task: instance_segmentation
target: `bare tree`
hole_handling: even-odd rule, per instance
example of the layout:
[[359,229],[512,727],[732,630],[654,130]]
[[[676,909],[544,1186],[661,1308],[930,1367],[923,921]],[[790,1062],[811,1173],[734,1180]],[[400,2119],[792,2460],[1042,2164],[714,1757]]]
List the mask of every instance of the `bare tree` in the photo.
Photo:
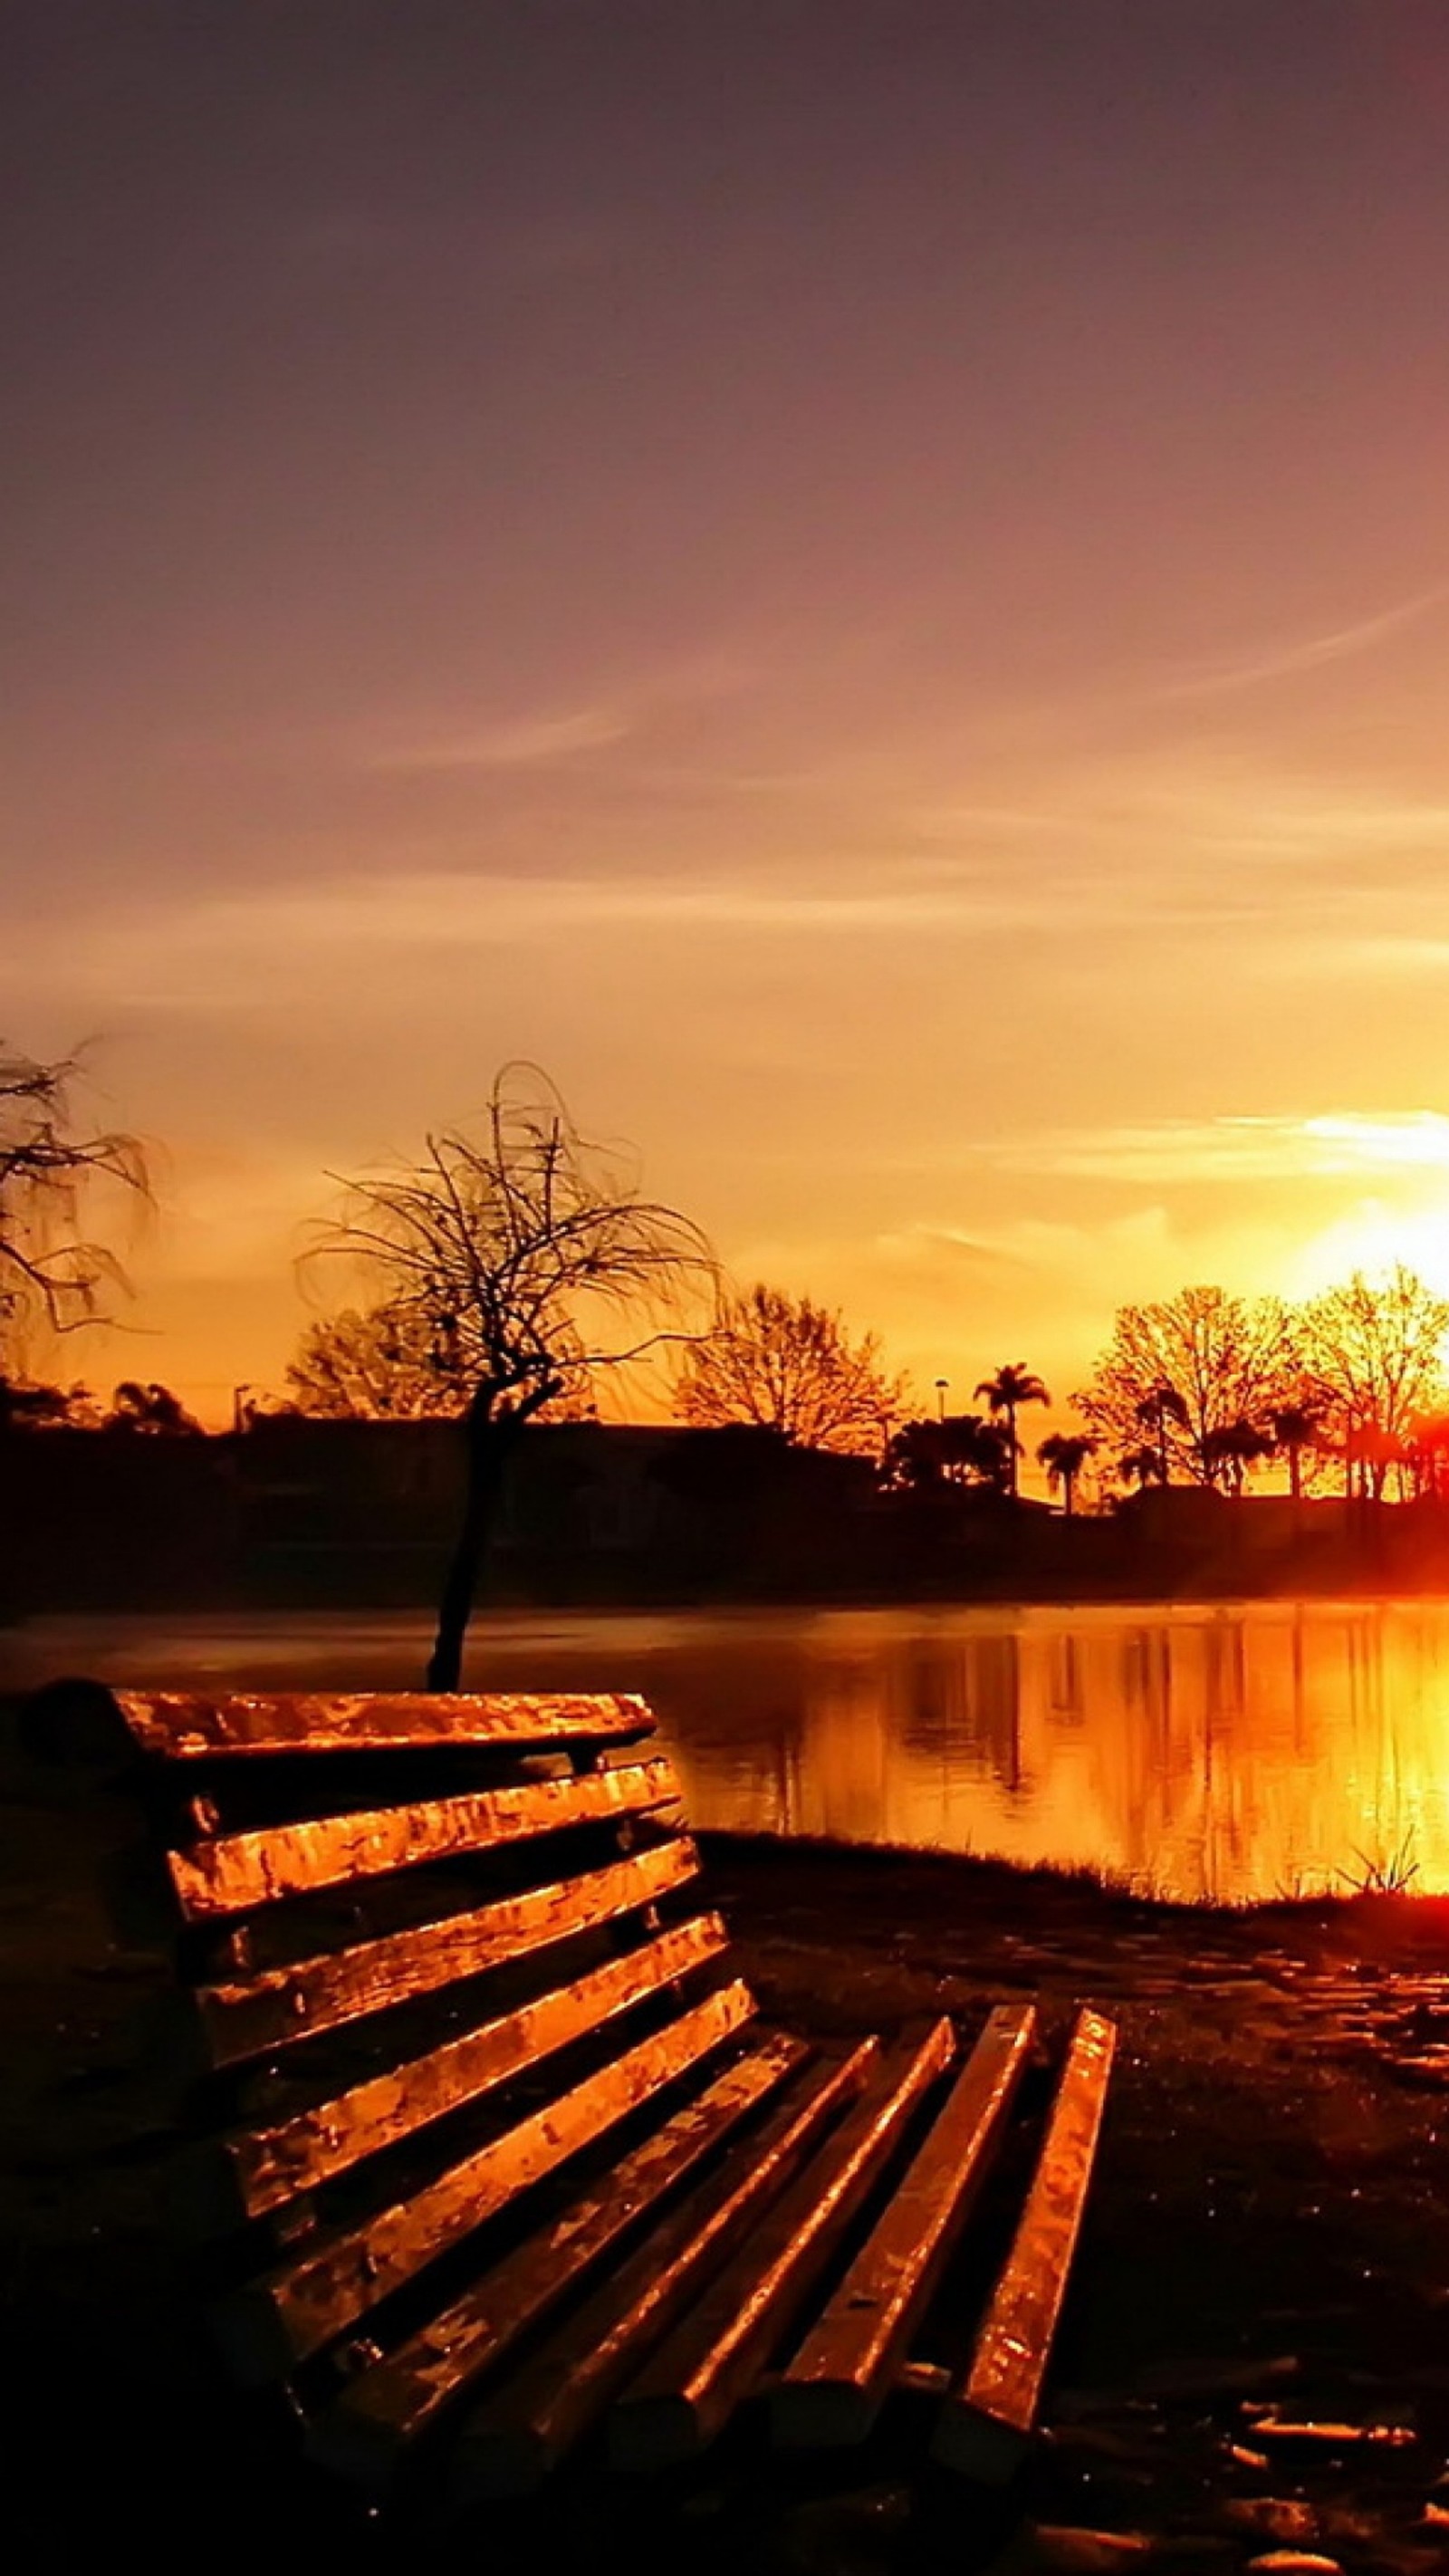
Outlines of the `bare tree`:
[[875,1334],[852,1342],[839,1314],[763,1284],[723,1297],[713,1330],[690,1346],[676,1384],[675,1412],[696,1429],[746,1423],[778,1432],[792,1444],[878,1458],[906,1407],[904,1380],[886,1374]]
[[1401,1264],[1384,1281],[1372,1281],[1360,1275],[1308,1302],[1299,1312],[1305,1400],[1368,1497],[1380,1498],[1390,1468],[1400,1463],[1418,1417],[1438,1412],[1444,1402],[1446,1350],[1449,1346],[1449,1302]]
[[1294,1400],[1302,1387],[1294,1319],[1280,1300],[1239,1298],[1216,1286],[1187,1287],[1165,1302],[1119,1309],[1111,1343],[1074,1403],[1091,1431],[1118,1454],[1138,1452],[1145,1429],[1153,1434],[1159,1481],[1166,1481],[1174,1468],[1196,1483],[1207,1485],[1230,1483],[1242,1470],[1215,1436],[1244,1423],[1265,1427],[1274,1410]]
[[457,1416],[465,1407],[469,1390],[435,1321],[420,1309],[386,1303],[367,1309],[345,1308],[308,1326],[286,1370],[289,1403],[303,1414],[330,1419],[410,1419]]
[[344,1259],[371,1277],[390,1311],[436,1339],[442,1370],[460,1390],[468,1476],[462,1526],[445,1578],[426,1686],[433,1690],[457,1690],[478,1574],[510,1449],[525,1424],[551,1405],[586,1394],[597,1376],[679,1337],[684,1301],[714,1279],[713,1254],[699,1229],[673,1209],[641,1198],[633,1163],[579,1137],[553,1084],[533,1065],[510,1062],[498,1074],[477,1134],[455,1129],[428,1136],[422,1159],[380,1176],[353,1180],[340,1218],[325,1230],[313,1253]]
[[12,1364],[16,1338],[27,1317],[61,1333],[101,1319],[108,1292],[125,1295],[130,1287],[115,1250],[87,1233],[84,1203],[97,1185],[111,1184],[138,1200],[148,1195],[147,1155],[137,1137],[118,1131],[89,1128],[74,1115],[73,1093],[82,1068],[74,1058],[45,1063],[10,1050],[0,1040],[0,1381],[18,1373]]

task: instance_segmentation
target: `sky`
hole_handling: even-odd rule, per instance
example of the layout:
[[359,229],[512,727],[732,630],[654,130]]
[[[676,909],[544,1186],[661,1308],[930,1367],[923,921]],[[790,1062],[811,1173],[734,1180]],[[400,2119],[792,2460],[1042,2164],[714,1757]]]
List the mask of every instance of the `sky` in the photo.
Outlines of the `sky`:
[[294,1263],[333,1186],[475,1113],[507,1058],[544,1064],[585,1132],[634,1145],[646,1189],[702,1222],[733,1270],[834,1304],[955,1410],[999,1362],[1024,1359],[1064,1398],[1122,1304],[1202,1280],[1290,1294],[1402,1257],[1449,1289],[1449,11],[1429,0],[380,0],[6,0],[0,7],[0,554],[0,1032],[34,1056],[88,1042],[92,1109],[152,1140],[159,1187],[122,1333],[67,1345],[64,1374],[162,1376],[216,1421],[239,1385],[275,1388],[307,1314]]

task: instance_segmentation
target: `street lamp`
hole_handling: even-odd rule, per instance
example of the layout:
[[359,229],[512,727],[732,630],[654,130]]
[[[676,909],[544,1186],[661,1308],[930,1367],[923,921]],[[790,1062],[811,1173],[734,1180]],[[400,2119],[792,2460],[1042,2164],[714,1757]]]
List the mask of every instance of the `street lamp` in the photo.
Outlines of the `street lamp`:
[[944,1377],[938,1377],[934,1383],[937,1396],[938,1412],[938,1420],[944,1421],[946,1413],[946,1396],[950,1380]]
[[232,1430],[234,1436],[240,1436],[247,1427],[247,1419],[243,1399],[255,1392],[254,1388],[249,1382],[233,1387],[233,1411]]

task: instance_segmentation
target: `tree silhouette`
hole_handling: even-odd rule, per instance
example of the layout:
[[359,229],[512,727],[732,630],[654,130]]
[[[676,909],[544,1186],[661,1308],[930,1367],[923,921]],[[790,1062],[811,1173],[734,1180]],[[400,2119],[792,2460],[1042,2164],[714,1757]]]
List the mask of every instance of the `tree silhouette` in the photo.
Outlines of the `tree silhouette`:
[[420,1308],[384,1304],[369,1309],[345,1308],[308,1326],[286,1371],[289,1403],[304,1415],[334,1419],[408,1419],[458,1416],[466,1404],[469,1389],[439,1328]]
[[0,1376],[0,1430],[41,1431],[56,1429],[94,1429],[100,1425],[101,1411],[89,1387],[77,1381],[68,1388],[42,1382],[8,1380]]
[[1414,1471],[1416,1493],[1420,1496],[1443,1497],[1449,1465],[1449,1415],[1437,1413],[1419,1417],[1411,1427],[1411,1458]]
[[1148,1485],[1162,1482],[1162,1465],[1160,1452],[1155,1446],[1144,1444],[1128,1450],[1117,1461],[1117,1472],[1130,1487],[1134,1483],[1140,1490],[1145,1490]]
[[175,1394],[162,1384],[123,1381],[114,1388],[111,1408],[100,1426],[107,1432],[170,1437],[203,1437],[200,1423],[187,1412]]
[[1299,1314],[1303,1388],[1339,1453],[1354,1466],[1366,1497],[1382,1496],[1388,1470],[1400,1461],[1416,1420],[1443,1409],[1445,1349],[1449,1338],[1449,1302],[1401,1264],[1385,1280],[1375,1282],[1356,1272],[1348,1283],[1309,1301]]
[[1271,1412],[1268,1425],[1275,1451],[1287,1458],[1290,1496],[1296,1504],[1302,1497],[1302,1453],[1317,1446],[1321,1425],[1320,1416],[1307,1404],[1298,1402],[1282,1405]]
[[1275,1408],[1293,1401],[1303,1386],[1294,1318],[1280,1300],[1239,1298],[1217,1287],[1195,1285],[1158,1304],[1120,1308],[1111,1339],[1089,1382],[1072,1400],[1090,1430],[1119,1454],[1137,1449],[1145,1431],[1152,1436],[1158,1457],[1158,1480],[1167,1481],[1175,1471],[1201,1485],[1219,1484],[1239,1471],[1214,1447],[1212,1436],[1242,1422],[1264,1425]]
[[1165,1487],[1170,1481],[1169,1423],[1183,1430],[1189,1430],[1189,1416],[1185,1399],[1170,1385],[1159,1381],[1134,1407],[1134,1418],[1141,1427],[1152,1434],[1155,1443],[1157,1462],[1157,1480]]
[[1007,1467],[1007,1489],[1014,1500],[1018,1490],[1018,1466],[1020,1450],[1016,1432],[1016,1419],[1018,1408],[1027,1403],[1049,1405],[1051,1398],[1043,1381],[1022,1363],[1001,1365],[994,1377],[978,1384],[974,1391],[976,1397],[985,1399],[992,1414],[1004,1417]]
[[745,1423],[777,1432],[794,1445],[879,1457],[905,1406],[904,1380],[884,1373],[878,1340],[872,1333],[852,1343],[839,1314],[761,1283],[723,1298],[712,1332],[689,1345],[678,1376],[674,1410],[685,1423],[702,1429]]
[[1008,1459],[1005,1428],[975,1413],[931,1419],[923,1418],[901,1425],[888,1442],[882,1464],[882,1481],[892,1488],[925,1491],[945,1485],[988,1489],[999,1494],[1007,1491]]
[[429,1690],[455,1691],[481,1562],[510,1451],[524,1425],[551,1404],[588,1394],[596,1377],[677,1337],[684,1298],[714,1282],[714,1259],[700,1230],[672,1208],[642,1199],[629,1162],[579,1137],[553,1084],[533,1065],[514,1062],[499,1071],[477,1135],[458,1128],[429,1136],[420,1161],[347,1184],[342,1214],[322,1232],[313,1254],[351,1264],[382,1289],[378,1301],[437,1341],[441,1369],[459,1389],[468,1478],[461,1529],[445,1576],[427,1682]]
[[1250,1467],[1275,1454],[1272,1432],[1243,1418],[1236,1422],[1217,1427],[1206,1434],[1203,1443],[1203,1454],[1210,1481],[1221,1486],[1232,1495],[1241,1496]]
[[1037,1459],[1046,1469],[1050,1491],[1062,1488],[1065,1517],[1073,1517],[1076,1481],[1098,1444],[1091,1435],[1054,1433],[1040,1443],[1036,1452]]
[[135,1136],[77,1124],[72,1102],[81,1067],[75,1058],[44,1062],[8,1050],[0,1040],[0,1381],[16,1376],[13,1342],[16,1329],[26,1314],[38,1315],[52,1331],[64,1332],[100,1318],[107,1290],[128,1294],[127,1276],[113,1249],[89,1236],[83,1224],[86,1198],[95,1185],[111,1184],[138,1200],[148,1195],[147,1155]]

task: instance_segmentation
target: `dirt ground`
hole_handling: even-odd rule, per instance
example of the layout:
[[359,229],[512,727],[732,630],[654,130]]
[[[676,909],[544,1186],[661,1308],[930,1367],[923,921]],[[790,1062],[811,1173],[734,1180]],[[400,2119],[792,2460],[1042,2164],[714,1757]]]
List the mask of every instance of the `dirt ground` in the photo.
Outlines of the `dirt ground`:
[[117,1827],[103,1800],[0,1757],[0,2119],[3,2322],[15,2377],[7,2415],[13,2568],[90,2568],[125,2542],[151,2565],[340,2562],[370,2567],[666,2567],[820,2576],[988,2565],[1108,2572],[1142,2561],[1395,2570],[1411,2576],[1449,2561],[1449,1901],[1385,1897],[1229,1914],[1146,1905],[1076,1881],[960,1861],[720,1838],[706,1857],[750,1976],[769,2014],[821,2036],[895,2027],[944,2008],[972,2028],[992,2001],[1035,1994],[1054,2038],[1084,2000],[1116,2017],[1121,2038],[1094,2198],[1051,2384],[1047,2438],[1016,2488],[993,2502],[923,2469],[921,2401],[903,2397],[867,2449],[828,2468],[772,2464],[746,2423],[705,2473],[673,2486],[605,2488],[580,2472],[546,2505],[492,2511],[474,2533],[432,2541],[346,2507],[293,2461],[280,2425],[250,2411],[219,2378],[158,2209],[155,2128],[163,2106],[138,2069],[136,2029],[157,1984],[154,1964],[114,1947],[95,1892],[98,1858]]

